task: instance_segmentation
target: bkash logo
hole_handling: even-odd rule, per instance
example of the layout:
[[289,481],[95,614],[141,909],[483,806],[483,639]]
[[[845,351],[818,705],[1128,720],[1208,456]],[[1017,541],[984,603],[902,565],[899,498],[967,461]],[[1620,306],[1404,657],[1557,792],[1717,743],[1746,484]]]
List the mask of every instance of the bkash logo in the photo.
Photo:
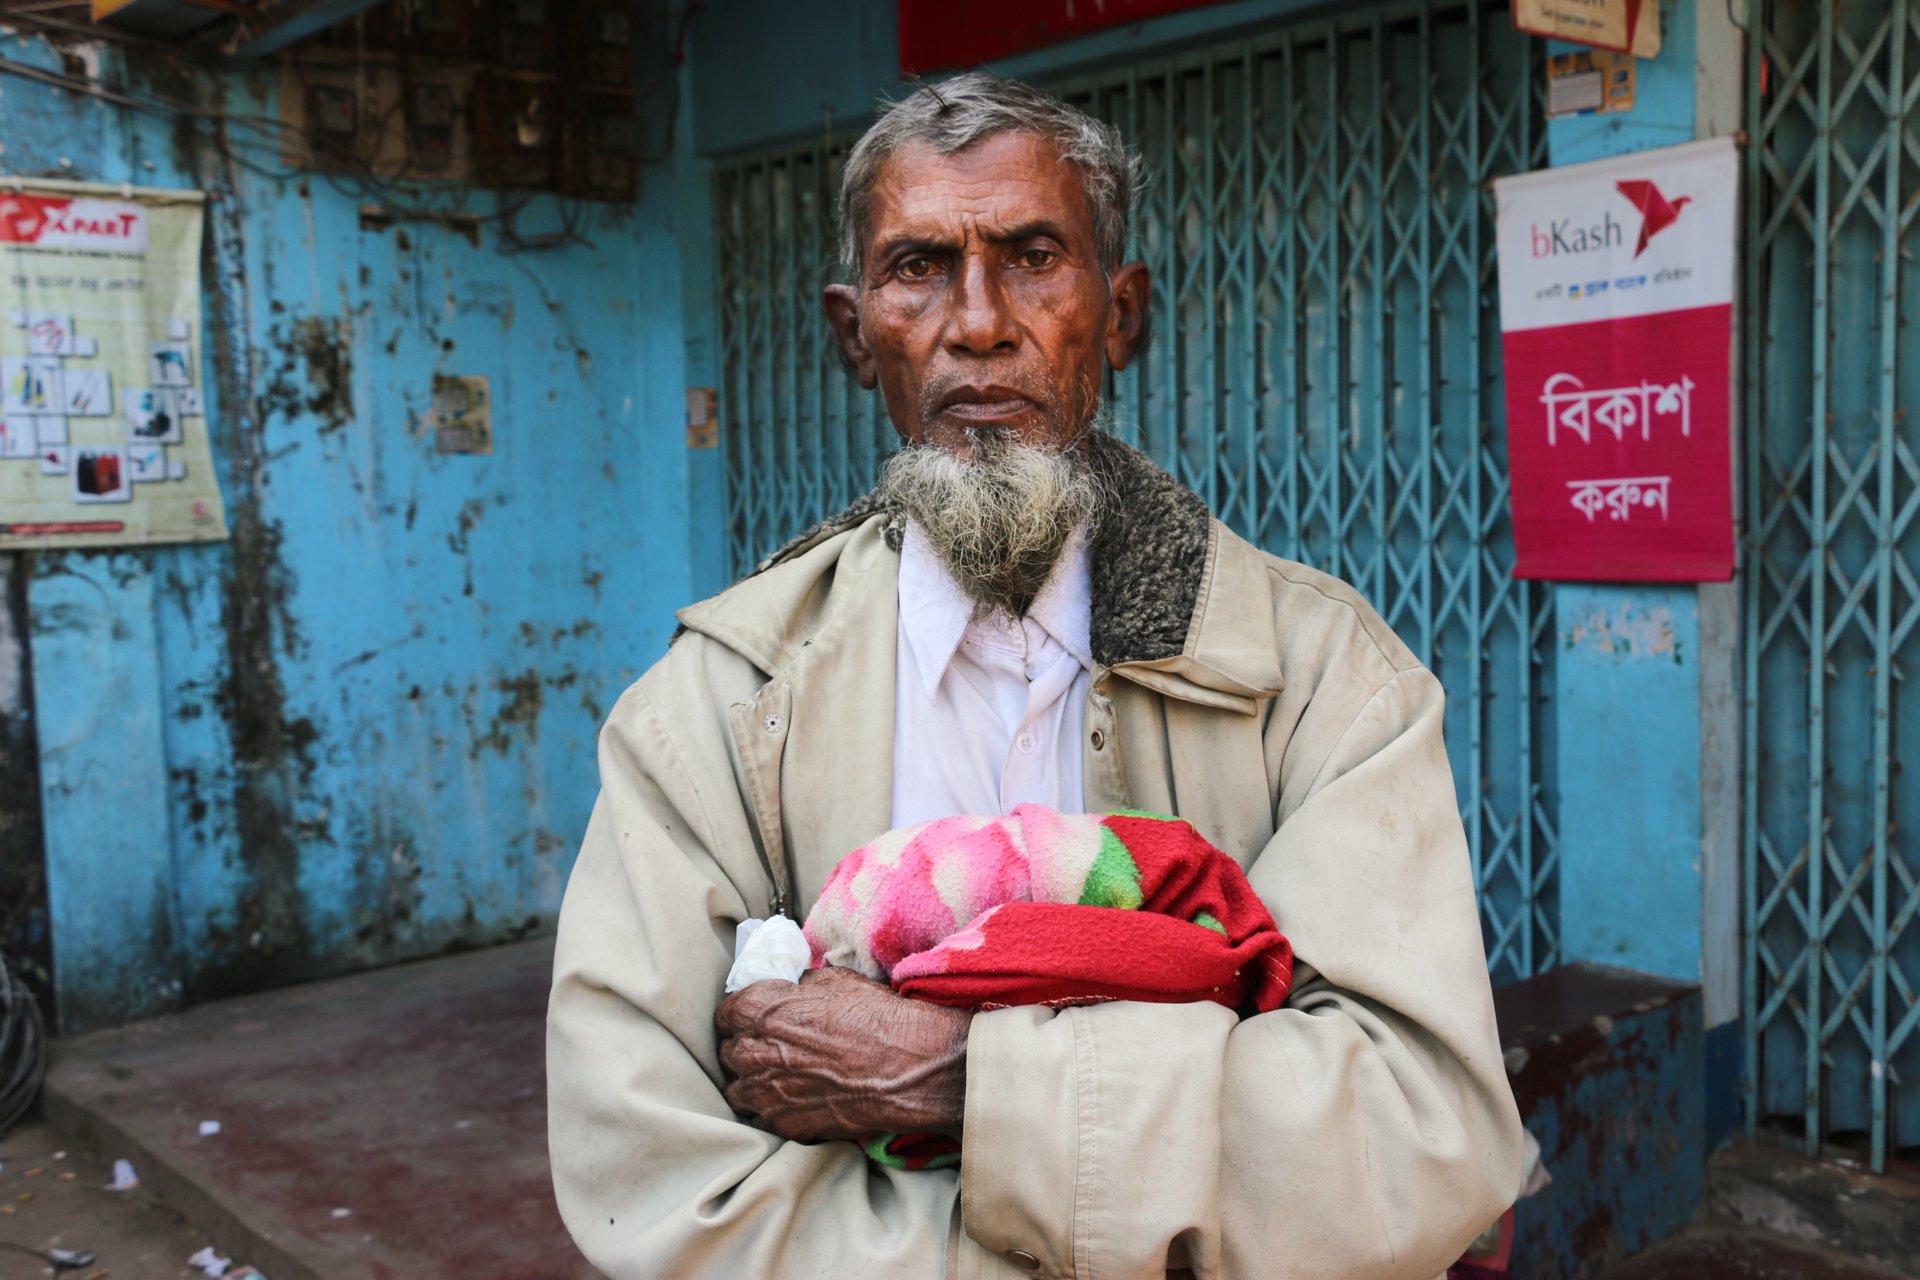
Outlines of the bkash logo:
[[[1577,225],[1572,217],[1552,220],[1544,227],[1537,223],[1530,225],[1531,255],[1537,259],[1585,254],[1622,246],[1624,242],[1624,227],[1608,211],[1597,224]],[[1645,251],[1650,241],[1677,221],[1682,208],[1693,201],[1690,195],[1669,201],[1653,181],[1647,180],[1622,180],[1615,183],[1618,193],[1632,203],[1641,216],[1641,224],[1633,254],[1635,260]]]
[[1651,239],[1677,221],[1680,209],[1692,201],[1692,196],[1683,196],[1670,203],[1651,180],[1624,180],[1616,183],[1617,190],[1641,212],[1642,226],[1633,256],[1637,259],[1645,250]]
[[1549,258],[1589,253],[1620,246],[1625,242],[1624,226],[1608,212],[1599,222],[1578,226],[1571,217],[1553,220],[1544,227],[1536,223],[1530,227],[1532,257]]

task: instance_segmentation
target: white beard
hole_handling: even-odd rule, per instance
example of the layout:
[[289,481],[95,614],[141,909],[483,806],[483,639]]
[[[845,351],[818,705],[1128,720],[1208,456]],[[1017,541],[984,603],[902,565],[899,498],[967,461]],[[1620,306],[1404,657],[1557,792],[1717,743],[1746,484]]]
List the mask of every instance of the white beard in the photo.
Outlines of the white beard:
[[935,445],[907,445],[886,462],[879,485],[884,499],[919,524],[955,582],[983,613],[1001,609],[1013,617],[1022,617],[1042,587],[1074,529],[1093,518],[1101,506],[1102,485],[1089,466],[1085,449],[1065,451],[1036,447],[985,431],[968,433],[974,459],[964,460]]

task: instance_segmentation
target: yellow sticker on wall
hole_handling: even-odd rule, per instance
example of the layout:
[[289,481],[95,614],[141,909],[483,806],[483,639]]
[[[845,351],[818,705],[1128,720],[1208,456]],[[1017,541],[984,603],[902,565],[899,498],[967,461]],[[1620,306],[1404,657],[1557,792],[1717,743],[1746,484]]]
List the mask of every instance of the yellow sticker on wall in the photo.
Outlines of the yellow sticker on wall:
[[492,439],[489,380],[485,375],[453,375],[435,374],[429,416],[436,452],[443,454],[492,454]]

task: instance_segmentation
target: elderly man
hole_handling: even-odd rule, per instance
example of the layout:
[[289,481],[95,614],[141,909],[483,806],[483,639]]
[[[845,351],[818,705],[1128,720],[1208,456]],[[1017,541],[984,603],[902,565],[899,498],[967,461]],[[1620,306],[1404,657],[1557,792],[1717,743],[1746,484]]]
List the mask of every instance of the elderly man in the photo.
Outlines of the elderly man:
[[[1431,1279],[1514,1198],[1521,1131],[1501,1064],[1467,854],[1443,743],[1440,686],[1351,587],[1256,550],[1212,518],[1196,496],[1096,426],[1105,371],[1125,367],[1145,339],[1148,269],[1122,261],[1139,168],[1114,130],[1025,85],[976,73],[914,94],[882,116],[850,155],[840,200],[848,284],[827,289],[826,312],[851,373],[880,394],[903,443],[873,494],[790,544],[755,575],[681,614],[682,635],[614,709],[600,741],[602,789],[562,910],[549,1033],[551,1149],[560,1209],[585,1254],[611,1277],[935,1276],[1252,1277]],[[1073,812],[1142,809],[1180,815],[1236,860],[1295,947],[1297,980],[1285,1008],[1244,1018],[1217,1004],[1108,1003],[970,1013],[907,999],[842,969],[755,984],[721,1002],[736,921],[782,908],[802,918],[839,858],[891,827],[961,813],[1005,814],[1024,801]],[[872,1163],[852,1138],[910,1130],[965,1138],[959,1168],[899,1170]]]

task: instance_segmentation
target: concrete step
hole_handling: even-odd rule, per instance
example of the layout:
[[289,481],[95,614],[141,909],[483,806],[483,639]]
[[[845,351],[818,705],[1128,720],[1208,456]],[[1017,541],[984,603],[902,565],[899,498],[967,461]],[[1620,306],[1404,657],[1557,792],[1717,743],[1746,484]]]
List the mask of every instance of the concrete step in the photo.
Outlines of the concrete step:
[[1691,1226],[1646,1252],[1604,1271],[1599,1280],[1899,1280],[1905,1273],[1815,1247],[1800,1244],[1767,1231],[1720,1223]]
[[245,1259],[276,1280],[391,1280],[396,1277],[458,1277],[462,1280],[592,1280],[595,1274],[571,1244],[553,1201],[546,1152],[543,1028],[552,944],[542,940],[200,1006],[182,1013],[55,1043],[42,1105],[48,1122],[103,1151],[132,1157],[145,1187],[206,1231],[222,1254]]
[[1875,1176],[1866,1166],[1840,1157],[1812,1158],[1765,1139],[1737,1144],[1710,1159],[1701,1221],[1720,1221],[1883,1266],[1895,1274],[1920,1280],[1920,1178],[1907,1171]]

